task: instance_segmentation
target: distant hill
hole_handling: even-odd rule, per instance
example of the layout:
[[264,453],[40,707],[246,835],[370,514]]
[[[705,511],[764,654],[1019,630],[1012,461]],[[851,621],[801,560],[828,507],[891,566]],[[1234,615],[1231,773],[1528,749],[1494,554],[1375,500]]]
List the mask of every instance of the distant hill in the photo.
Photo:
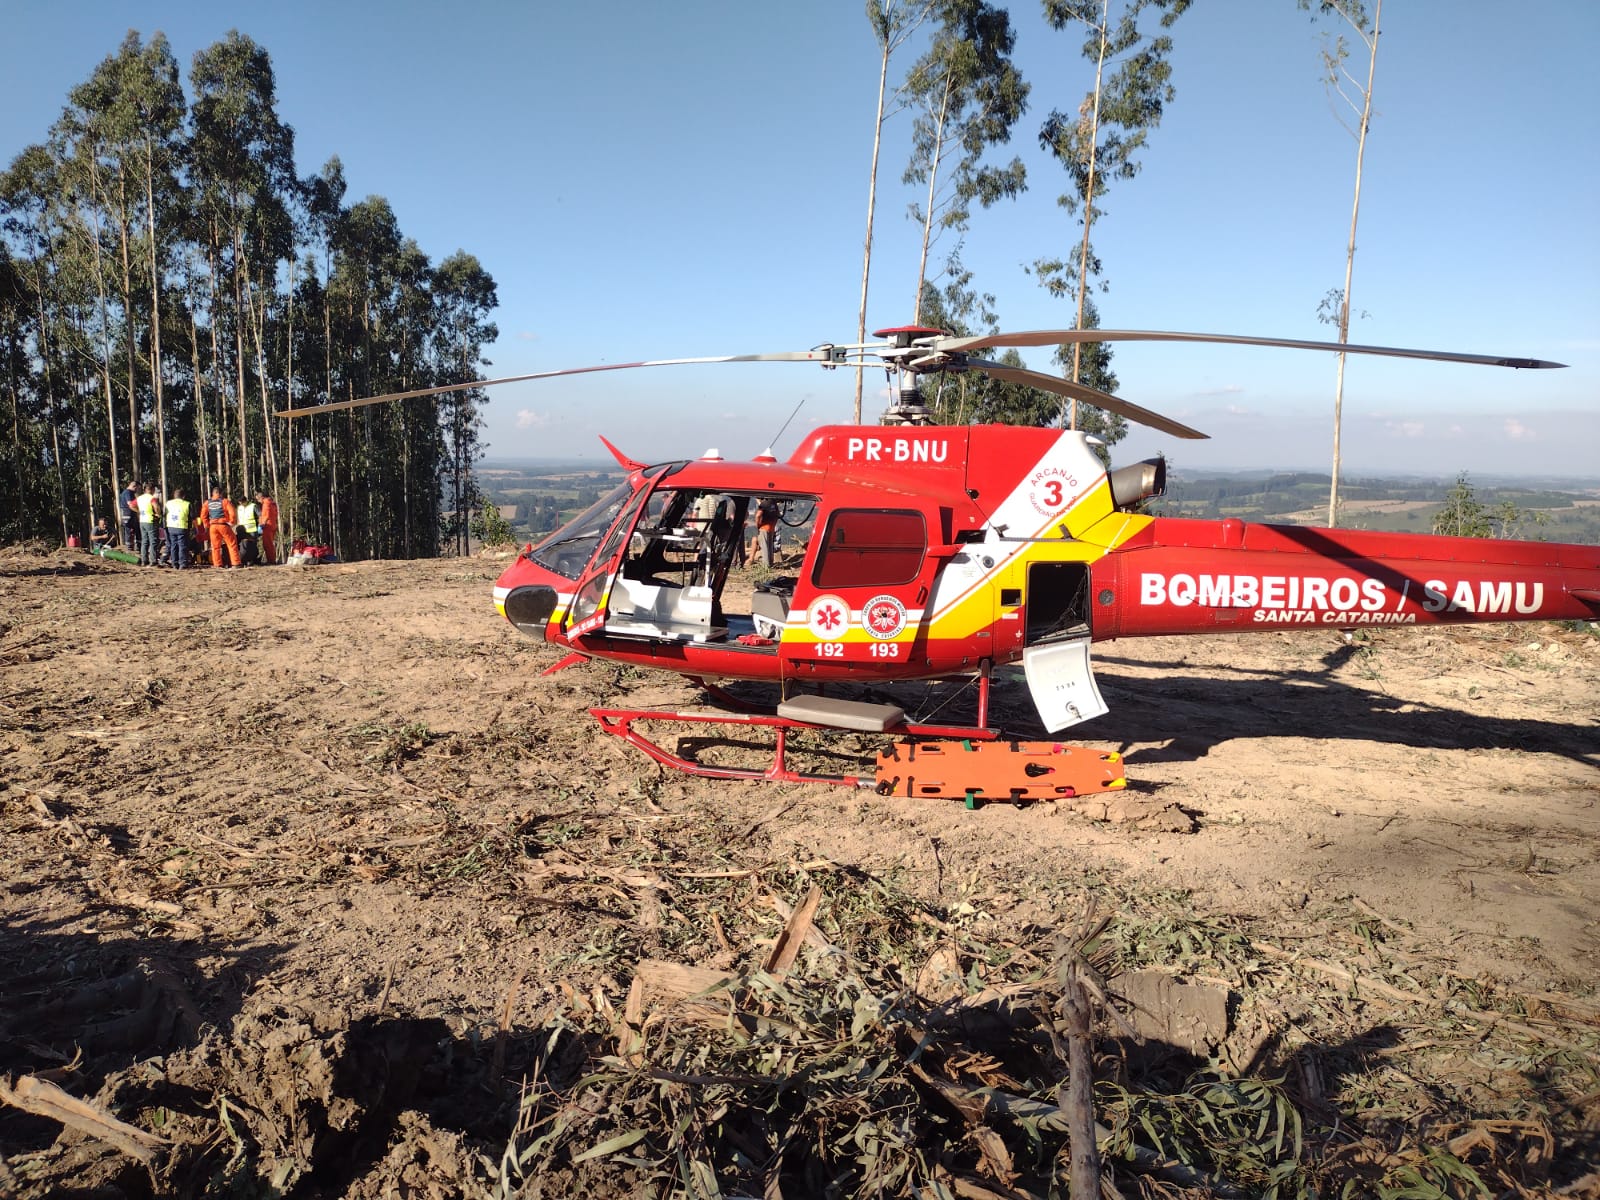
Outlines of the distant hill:
[[[1167,494],[1156,503],[1154,510],[1164,515],[1302,524],[1325,523],[1330,478],[1327,472],[1174,472],[1169,475]],[[1511,536],[1584,543],[1600,542],[1600,485],[1591,480],[1486,477],[1470,479],[1477,499],[1491,510],[1509,504],[1525,519],[1511,530]],[[1351,476],[1341,481],[1341,526],[1404,532],[1431,532],[1434,515],[1442,508],[1455,480],[1411,476],[1397,478]]]

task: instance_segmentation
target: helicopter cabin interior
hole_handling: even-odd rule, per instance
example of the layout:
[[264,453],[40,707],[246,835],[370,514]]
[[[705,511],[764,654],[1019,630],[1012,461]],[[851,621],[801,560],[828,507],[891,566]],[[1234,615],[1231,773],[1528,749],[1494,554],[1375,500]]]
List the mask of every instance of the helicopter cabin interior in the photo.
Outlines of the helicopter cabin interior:
[[[781,636],[795,580],[773,576],[754,585],[747,612],[725,610],[722,599],[730,571],[749,549],[758,505],[769,494],[716,492],[693,489],[659,488],[652,492],[632,530],[609,595],[606,635],[679,641],[725,642],[758,650],[772,650]],[[782,527],[804,528],[816,511],[816,495],[771,495],[778,507]]]

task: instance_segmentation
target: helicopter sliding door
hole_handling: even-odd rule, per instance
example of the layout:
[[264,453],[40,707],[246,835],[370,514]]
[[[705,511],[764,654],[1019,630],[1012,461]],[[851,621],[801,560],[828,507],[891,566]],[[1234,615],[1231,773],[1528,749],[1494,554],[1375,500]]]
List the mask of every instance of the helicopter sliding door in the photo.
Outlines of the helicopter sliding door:
[[792,601],[803,620],[792,620],[781,643],[780,656],[799,675],[814,674],[822,667],[855,663],[909,666],[937,561],[928,553],[930,530],[938,530],[938,515],[915,508],[840,507],[827,515]]

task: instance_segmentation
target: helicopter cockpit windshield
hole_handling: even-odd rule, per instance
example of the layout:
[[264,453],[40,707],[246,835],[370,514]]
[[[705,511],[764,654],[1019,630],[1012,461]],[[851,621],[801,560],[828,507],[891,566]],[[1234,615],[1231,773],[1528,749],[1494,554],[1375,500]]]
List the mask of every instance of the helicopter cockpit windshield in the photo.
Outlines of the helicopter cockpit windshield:
[[600,541],[611,527],[634,490],[630,483],[622,483],[551,535],[530,552],[529,557],[538,564],[565,577],[576,580],[582,576]]
[[640,483],[626,482],[619,485],[553,533],[531,551],[528,556],[534,562],[565,577],[576,580],[582,578],[601,541],[616,522],[629,501],[648,493],[653,481],[681,467],[682,462],[670,462],[647,468]]

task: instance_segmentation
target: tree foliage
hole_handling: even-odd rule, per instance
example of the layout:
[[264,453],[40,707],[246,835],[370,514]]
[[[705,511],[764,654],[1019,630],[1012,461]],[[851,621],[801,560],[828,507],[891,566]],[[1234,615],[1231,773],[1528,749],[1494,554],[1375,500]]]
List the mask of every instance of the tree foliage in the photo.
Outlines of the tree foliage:
[[494,281],[473,256],[460,251],[436,265],[400,229],[388,202],[377,196],[346,206],[340,161],[303,180],[294,167],[294,131],[279,118],[272,60],[264,47],[236,31],[193,56],[185,97],[179,64],[160,34],[145,44],[134,31],[69,95],[57,122],[0,175],[0,413],[7,429],[0,473],[0,539],[81,532],[114,509],[116,493],[129,477],[204,495],[214,485],[237,497],[263,488],[279,497],[286,533],[331,545],[344,557],[433,555],[459,534],[479,501],[472,468],[479,454],[477,401],[471,394],[282,422],[276,409],[473,379],[494,331]]
[[1131,180],[1140,170],[1138,155],[1147,145],[1149,131],[1157,127],[1176,90],[1170,82],[1172,39],[1164,34],[1150,36],[1141,30],[1140,20],[1147,10],[1159,11],[1159,26],[1166,30],[1189,8],[1191,0],[1125,0],[1113,22],[1108,0],[1043,0],[1045,19],[1057,32],[1081,25],[1087,33],[1081,49],[1084,59],[1096,64],[1100,79],[1072,114],[1053,109],[1041,127],[1039,142],[1067,171],[1071,187],[1058,198],[1062,208],[1088,222],[1101,213],[1094,201],[1104,194],[1111,180]]
[[1433,533],[1461,537],[1494,538],[1524,538],[1530,536],[1535,528],[1548,522],[1548,514],[1543,511],[1524,509],[1508,498],[1491,507],[1479,500],[1466,472],[1461,472],[1447,495],[1443,506],[1433,519]]
[[[1344,111],[1335,105],[1334,114],[1357,141],[1352,207],[1347,244],[1344,287],[1327,291],[1318,309],[1319,320],[1337,325],[1339,343],[1347,344],[1352,314],[1350,304],[1366,141],[1371,126],[1375,72],[1382,0],[1377,0],[1370,17],[1362,0],[1298,0],[1300,9],[1316,16],[1337,16],[1369,52],[1365,83],[1345,69],[1349,48],[1344,32],[1324,40],[1322,55],[1325,88],[1342,102],[1344,109],[1359,120],[1355,129],[1348,125]],[[1336,525],[1340,509],[1342,408],[1346,357],[1342,350],[1337,357],[1330,485],[1327,523],[1330,528]],[[1358,89],[1359,104],[1351,93],[1350,88]]]
[[943,0],[936,10],[937,26],[927,50],[910,69],[901,90],[915,110],[911,154],[902,182],[923,188],[923,201],[911,205],[910,216],[922,227],[914,323],[921,320],[920,306],[930,251],[941,233],[962,234],[967,228],[974,201],[984,208],[1026,189],[1026,170],[1018,156],[1005,165],[984,165],[988,149],[1005,143],[1025,110],[1029,88],[1010,59],[1015,40],[1008,13],[980,0]]
[[[1159,125],[1165,107],[1175,96],[1169,59],[1173,41],[1165,34],[1148,34],[1140,25],[1146,11],[1159,13],[1159,28],[1168,29],[1188,8],[1192,0],[1119,0],[1114,20],[1111,0],[1043,0],[1044,18],[1058,32],[1082,25],[1087,34],[1081,48],[1083,57],[1095,65],[1095,82],[1074,113],[1052,110],[1040,130],[1039,142],[1068,173],[1069,187],[1057,201],[1083,228],[1075,254],[1037,259],[1033,273],[1052,295],[1076,297],[1076,329],[1098,326],[1090,293],[1103,271],[1090,239],[1094,220],[1104,214],[1099,202],[1112,180],[1130,180],[1137,174],[1150,131]],[[1070,366],[1068,378],[1107,390],[1111,349],[1101,343],[1077,345],[1057,358]],[[1126,423],[1101,412],[1086,413],[1073,401],[1074,423],[1112,442],[1125,433]]]

